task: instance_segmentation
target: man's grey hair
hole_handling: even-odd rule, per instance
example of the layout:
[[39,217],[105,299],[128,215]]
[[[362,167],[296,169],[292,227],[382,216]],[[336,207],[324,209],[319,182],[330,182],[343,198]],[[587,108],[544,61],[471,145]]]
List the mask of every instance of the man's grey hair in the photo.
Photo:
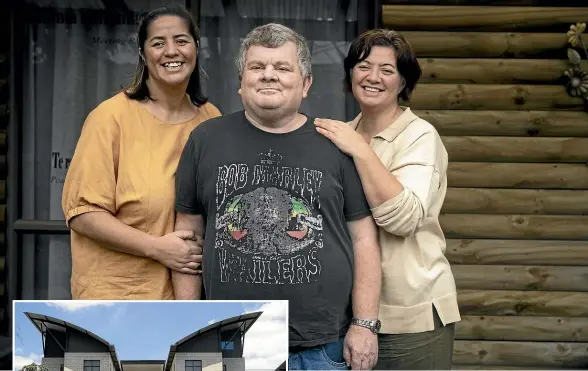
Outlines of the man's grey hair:
[[270,23],[265,25],[259,26],[250,31],[242,42],[236,62],[239,70],[239,76],[241,77],[244,69],[246,56],[248,49],[252,46],[262,46],[268,48],[277,48],[289,42],[293,42],[296,46],[299,67],[303,78],[312,76],[311,65],[311,54],[306,39],[301,35],[295,31],[283,25],[274,23]]

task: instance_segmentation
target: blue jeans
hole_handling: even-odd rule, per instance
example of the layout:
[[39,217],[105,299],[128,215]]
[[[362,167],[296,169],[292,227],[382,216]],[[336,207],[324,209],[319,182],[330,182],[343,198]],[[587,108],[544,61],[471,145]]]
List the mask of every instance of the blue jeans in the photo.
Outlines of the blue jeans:
[[339,340],[326,344],[308,348],[293,352],[289,352],[288,363],[288,370],[348,370],[349,368],[346,364],[343,355],[344,338],[340,338]]

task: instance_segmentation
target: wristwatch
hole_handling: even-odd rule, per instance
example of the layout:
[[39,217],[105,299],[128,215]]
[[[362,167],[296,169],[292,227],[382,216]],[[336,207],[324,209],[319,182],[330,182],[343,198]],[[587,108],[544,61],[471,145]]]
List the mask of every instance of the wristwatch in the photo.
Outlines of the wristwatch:
[[351,324],[367,328],[371,330],[374,334],[378,334],[380,332],[381,324],[380,320],[377,319],[373,320],[368,320],[356,318],[352,318]]

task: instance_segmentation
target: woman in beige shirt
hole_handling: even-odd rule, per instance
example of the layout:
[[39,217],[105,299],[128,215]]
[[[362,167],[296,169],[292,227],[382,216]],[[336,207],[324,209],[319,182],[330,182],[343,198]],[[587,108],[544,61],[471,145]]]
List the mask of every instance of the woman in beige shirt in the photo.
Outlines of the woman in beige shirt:
[[421,68],[408,42],[395,31],[377,29],[366,32],[353,42],[344,63],[346,88],[353,93],[361,108],[361,113],[350,123],[324,119],[316,119],[317,130],[331,140],[343,151],[353,157],[375,220],[378,226],[382,258],[382,288],[379,315],[382,324],[379,339],[379,359],[375,369],[450,369],[453,349],[454,323],[460,320],[454,279],[448,261],[444,255],[446,243],[438,218],[446,192],[448,158],[446,150],[435,128],[429,123],[415,115],[409,108],[399,106],[399,99],[407,101],[421,75]]
[[196,72],[198,30],[189,12],[182,8],[164,7],[151,12],[140,22],[138,32],[139,54],[136,76],[131,87],[102,103],[90,113],[85,122],[64,184],[62,206],[67,223],[71,230],[72,266],[71,288],[73,299],[174,299],[170,275],[170,269],[198,275],[201,249],[192,232],[174,231],[175,172],[184,145],[191,131],[201,122],[220,115],[219,111],[203,97]]

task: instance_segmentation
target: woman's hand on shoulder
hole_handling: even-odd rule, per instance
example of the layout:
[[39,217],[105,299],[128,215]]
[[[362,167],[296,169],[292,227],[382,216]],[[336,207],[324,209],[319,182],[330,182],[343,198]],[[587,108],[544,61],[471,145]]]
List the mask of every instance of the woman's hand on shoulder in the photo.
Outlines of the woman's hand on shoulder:
[[196,236],[193,231],[176,231],[166,235],[156,238],[153,247],[153,259],[158,261],[169,268],[182,273],[191,274],[201,274],[201,269],[203,240],[200,236]]
[[351,126],[346,123],[341,121],[321,118],[316,118],[314,122],[317,131],[329,139],[342,151],[350,156],[354,156],[367,147],[369,147],[369,145],[358,132],[355,131]]

